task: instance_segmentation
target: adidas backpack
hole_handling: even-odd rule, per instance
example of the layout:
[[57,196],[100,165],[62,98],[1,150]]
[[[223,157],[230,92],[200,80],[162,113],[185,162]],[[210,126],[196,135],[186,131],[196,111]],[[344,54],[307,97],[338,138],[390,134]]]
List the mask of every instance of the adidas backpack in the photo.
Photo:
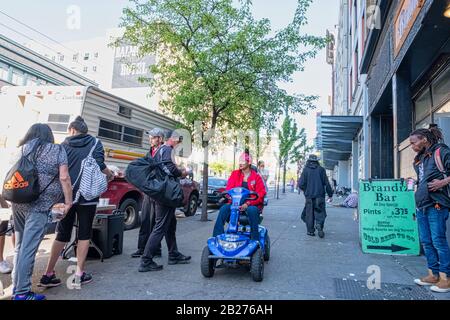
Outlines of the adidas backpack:
[[99,140],[97,138],[93,147],[90,151],[87,157],[82,161],[81,165],[80,172],[77,179],[73,185],[73,188],[80,180],[80,184],[77,192],[75,196],[74,203],[78,202],[81,195],[85,200],[89,201],[99,197],[103,193],[107,190],[108,183],[106,175],[102,173],[99,166],[96,161],[93,157],[92,154],[97,145]]

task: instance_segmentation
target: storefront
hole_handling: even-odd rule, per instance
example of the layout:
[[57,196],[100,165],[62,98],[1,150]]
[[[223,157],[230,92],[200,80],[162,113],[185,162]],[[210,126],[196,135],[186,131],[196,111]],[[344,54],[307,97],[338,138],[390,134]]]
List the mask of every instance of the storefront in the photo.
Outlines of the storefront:
[[382,28],[368,37],[369,44],[363,60],[362,72],[367,72],[368,102],[370,141],[369,161],[370,165],[369,176],[376,178],[403,178],[414,176],[412,165],[414,154],[409,146],[409,135],[415,128],[426,127],[431,123],[438,123],[450,143],[450,20],[444,14],[447,7],[447,1],[435,1],[405,0],[392,2],[384,7],[381,13],[383,21]]

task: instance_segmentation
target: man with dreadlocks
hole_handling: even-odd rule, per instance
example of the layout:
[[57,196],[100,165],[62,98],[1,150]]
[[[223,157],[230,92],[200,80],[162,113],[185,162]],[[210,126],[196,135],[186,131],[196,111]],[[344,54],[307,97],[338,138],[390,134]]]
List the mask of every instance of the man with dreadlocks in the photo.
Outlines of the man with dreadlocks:
[[443,143],[443,136],[437,125],[432,124],[429,129],[420,129],[413,131],[410,135],[410,143],[413,151],[417,153],[414,162],[414,167],[418,178],[415,196],[417,211],[417,217],[420,241],[423,246],[428,266],[428,275],[419,279],[415,279],[415,283],[422,286],[431,286],[431,290],[437,292],[450,292],[450,252],[448,243],[446,237],[446,221],[449,217],[450,199],[449,192],[450,176],[450,150],[448,146]]

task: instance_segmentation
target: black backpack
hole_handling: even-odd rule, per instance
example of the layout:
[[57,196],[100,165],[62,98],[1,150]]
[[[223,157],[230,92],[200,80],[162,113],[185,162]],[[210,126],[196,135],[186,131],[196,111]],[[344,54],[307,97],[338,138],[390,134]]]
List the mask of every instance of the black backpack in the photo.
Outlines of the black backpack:
[[[49,184],[40,192],[39,178],[37,169],[35,165],[36,159],[36,147],[26,155],[23,154],[23,148],[21,157],[15,165],[8,172],[4,181],[2,194],[4,199],[13,203],[29,203],[37,200],[42,193],[46,190],[56,177],[56,175]],[[33,161],[29,157],[34,153]]]

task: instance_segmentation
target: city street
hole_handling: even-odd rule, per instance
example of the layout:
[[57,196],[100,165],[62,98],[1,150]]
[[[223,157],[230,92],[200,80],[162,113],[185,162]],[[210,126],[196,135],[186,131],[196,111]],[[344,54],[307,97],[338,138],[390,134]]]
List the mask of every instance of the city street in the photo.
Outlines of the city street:
[[[98,260],[88,260],[87,269],[93,273],[94,281],[79,290],[70,290],[64,285],[70,274],[65,271],[74,263],[66,260],[58,264],[57,273],[64,282],[60,287],[45,290],[48,300],[65,299],[72,300],[95,299],[164,299],[193,300],[216,299],[222,300],[247,299],[289,300],[316,299],[450,299],[450,294],[431,294],[430,290],[415,286],[412,279],[426,272],[426,262],[423,256],[417,257],[407,257],[363,254],[358,243],[358,225],[354,218],[354,211],[349,209],[329,207],[324,239],[307,236],[305,226],[300,219],[300,209],[303,205],[303,197],[295,193],[288,193],[277,200],[271,195],[269,206],[265,208],[263,224],[269,229],[272,244],[270,261],[265,265],[264,280],[259,283],[252,281],[250,273],[243,269],[217,269],[213,278],[207,279],[200,274],[200,260],[201,252],[212,231],[217,212],[212,212],[209,216],[212,221],[200,223],[200,215],[187,218],[179,216],[178,223],[178,243],[181,253],[193,256],[189,265],[167,265],[167,251],[163,245],[163,258],[156,260],[164,265],[164,270],[157,272],[141,273],[137,271],[139,260],[130,258],[130,254],[135,250],[138,229],[125,232],[123,254],[107,259],[102,263]],[[36,286],[44,269],[52,236],[42,243],[36,262],[32,288],[39,292],[43,291]],[[379,266],[381,274],[381,290],[368,290],[366,283],[370,275],[366,272],[369,266]],[[10,289],[10,275],[0,275],[7,294]],[[12,261],[11,249],[8,245],[7,250],[8,261]]]

